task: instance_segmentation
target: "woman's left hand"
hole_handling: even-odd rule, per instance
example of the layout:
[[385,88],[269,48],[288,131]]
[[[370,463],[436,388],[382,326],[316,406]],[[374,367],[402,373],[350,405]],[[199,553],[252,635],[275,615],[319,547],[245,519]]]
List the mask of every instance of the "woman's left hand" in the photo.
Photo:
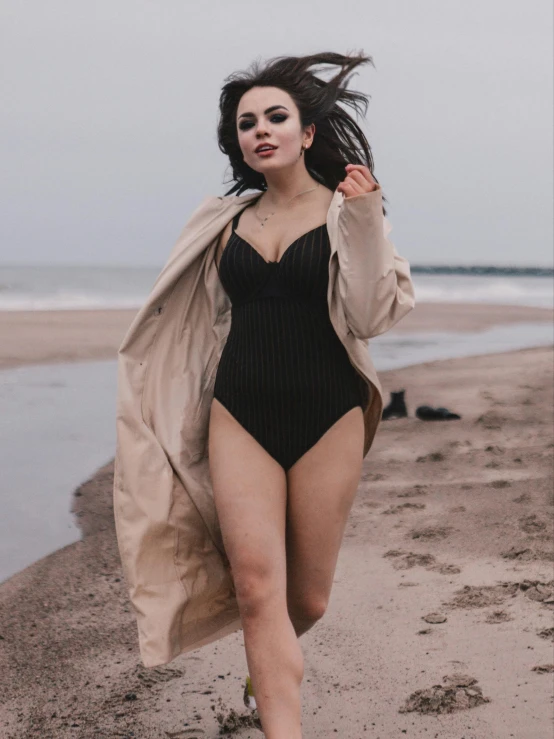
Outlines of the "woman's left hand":
[[378,188],[379,186],[372,176],[367,166],[356,164],[348,164],[345,168],[347,172],[346,178],[337,186],[337,191],[342,192],[346,198],[370,192]]

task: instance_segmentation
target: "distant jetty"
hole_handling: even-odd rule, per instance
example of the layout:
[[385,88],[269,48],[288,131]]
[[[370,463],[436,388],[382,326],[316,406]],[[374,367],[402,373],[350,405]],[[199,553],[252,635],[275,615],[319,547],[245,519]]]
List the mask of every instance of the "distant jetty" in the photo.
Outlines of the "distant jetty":
[[411,270],[412,274],[445,274],[468,275],[503,276],[548,277],[554,277],[554,267],[534,267],[479,265],[454,266],[436,265],[417,265],[411,264]]

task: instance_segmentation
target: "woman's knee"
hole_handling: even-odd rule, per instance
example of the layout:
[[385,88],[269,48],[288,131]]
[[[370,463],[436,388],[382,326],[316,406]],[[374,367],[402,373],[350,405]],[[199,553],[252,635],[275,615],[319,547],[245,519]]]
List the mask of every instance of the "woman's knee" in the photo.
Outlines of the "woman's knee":
[[322,619],[326,612],[328,604],[328,598],[322,594],[306,594],[293,603],[289,603],[289,614],[294,624],[302,627],[306,630]]
[[275,608],[280,599],[285,603],[284,587],[275,568],[270,563],[254,562],[233,566],[233,578],[238,606],[242,617],[255,617],[269,607]]

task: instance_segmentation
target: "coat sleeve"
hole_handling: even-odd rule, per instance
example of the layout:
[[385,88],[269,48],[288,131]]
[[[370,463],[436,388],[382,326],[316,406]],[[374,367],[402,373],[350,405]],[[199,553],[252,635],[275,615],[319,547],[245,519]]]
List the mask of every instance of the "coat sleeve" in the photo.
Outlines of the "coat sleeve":
[[339,213],[338,224],[341,247],[337,251],[339,263],[339,290],[349,330],[359,339],[367,339],[386,332],[415,306],[414,290],[408,261],[398,254],[388,235],[392,227],[382,211],[382,191],[379,185],[375,190],[344,199]]

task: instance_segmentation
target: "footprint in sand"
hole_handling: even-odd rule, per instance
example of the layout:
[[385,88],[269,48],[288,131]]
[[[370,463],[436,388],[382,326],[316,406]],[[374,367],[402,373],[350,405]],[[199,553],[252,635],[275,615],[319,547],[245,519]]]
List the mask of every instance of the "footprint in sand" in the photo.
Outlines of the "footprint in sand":
[[426,505],[421,503],[402,503],[404,504],[394,505],[390,506],[390,507],[382,512],[382,514],[395,514],[403,512],[405,510],[422,510],[426,508]]
[[503,423],[506,419],[499,415],[491,411],[487,411],[478,418],[475,423],[482,425],[485,429],[490,430],[496,430],[501,429]]
[[532,502],[533,498],[530,494],[525,492],[526,493],[523,493],[519,496],[511,500],[514,502],[520,504],[528,503]]
[[538,602],[548,607],[554,605],[554,580],[546,583],[538,581],[525,580],[520,583],[516,582],[502,582],[492,586],[464,586],[461,590],[455,591],[454,599],[441,605],[453,608],[480,608],[497,605],[501,605],[509,598],[517,597],[518,592],[522,592],[526,597],[533,601]]
[[490,698],[483,696],[482,688],[477,684],[477,679],[467,675],[459,674],[443,676],[443,685],[438,684],[428,688],[418,690],[411,694],[399,710],[400,714],[415,711],[421,714],[446,714],[461,710],[466,710],[490,702]]
[[392,564],[394,569],[399,570],[403,570],[410,569],[416,566],[422,566],[424,567],[435,564],[436,561],[434,556],[430,554],[419,554],[411,552],[405,552],[402,550],[389,550],[382,556],[385,558],[399,558],[394,562]]
[[386,475],[379,473],[365,473],[361,476],[360,480],[365,482],[369,481],[380,481],[386,479]]
[[554,580],[547,582],[524,580],[519,585],[520,590],[523,591],[526,597],[533,601],[542,603],[550,606],[554,605]]
[[367,508],[376,509],[374,508],[379,508],[382,504],[381,502],[377,501],[367,500],[369,501],[363,501],[361,504],[362,507]]
[[488,445],[485,449],[486,452],[497,454],[502,454],[506,451],[505,450],[504,448],[498,445]]
[[546,529],[547,523],[539,519],[536,514],[532,514],[519,520],[520,527],[525,533],[531,534],[544,531]]
[[461,574],[461,568],[455,565],[447,564],[438,564],[434,566],[426,568],[429,570],[438,572],[440,574],[448,575],[457,574]]
[[518,583],[502,583],[492,586],[471,586],[467,585],[455,592],[454,598],[450,601],[442,603],[443,605],[453,608],[465,609],[472,608],[480,608],[497,605],[502,605],[506,599],[517,594],[519,587]]
[[420,463],[429,461],[434,462],[438,462],[446,460],[446,456],[443,452],[437,451],[428,454],[420,456],[416,458],[416,462]]
[[405,498],[423,496],[428,494],[427,490],[424,489],[428,486],[416,484],[413,490],[411,490],[396,494],[400,498]]
[[437,563],[435,557],[430,554],[421,554],[410,552],[405,552],[401,550],[390,550],[383,555],[385,558],[394,558],[397,560],[393,562],[393,569],[400,570],[410,569],[416,566],[421,566],[430,571],[436,571],[442,574],[459,574],[462,570],[454,565],[441,563]]
[[413,539],[432,540],[443,539],[447,537],[451,532],[455,530],[454,527],[447,526],[443,527],[428,527],[420,529],[415,529],[406,534]]
[[513,546],[508,550],[500,553],[502,557],[509,560],[515,560],[524,562],[533,561],[554,561],[554,551],[548,551],[537,549],[535,550],[529,547],[522,545],[518,546]]
[[513,620],[513,617],[505,611],[501,610],[494,610],[485,617],[485,623],[491,624],[495,624],[502,623]]

